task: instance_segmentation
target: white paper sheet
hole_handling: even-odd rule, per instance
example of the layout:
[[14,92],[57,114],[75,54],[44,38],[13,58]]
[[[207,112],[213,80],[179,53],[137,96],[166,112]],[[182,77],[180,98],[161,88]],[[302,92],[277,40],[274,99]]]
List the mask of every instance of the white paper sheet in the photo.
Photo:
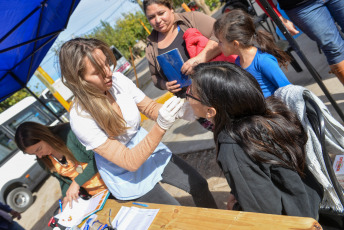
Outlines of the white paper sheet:
[[90,199],[88,200],[84,200],[79,197],[77,202],[73,202],[73,208],[71,209],[68,203],[62,213],[59,214],[55,216],[55,217],[59,219],[58,223],[66,227],[72,227],[81,223],[83,219],[102,208],[107,198],[109,193],[107,189],[95,195]]
[[159,210],[160,209],[145,209],[134,207],[130,207],[132,208],[122,206],[120,210],[112,222],[112,227],[117,228],[117,230],[147,230],[153,221]]

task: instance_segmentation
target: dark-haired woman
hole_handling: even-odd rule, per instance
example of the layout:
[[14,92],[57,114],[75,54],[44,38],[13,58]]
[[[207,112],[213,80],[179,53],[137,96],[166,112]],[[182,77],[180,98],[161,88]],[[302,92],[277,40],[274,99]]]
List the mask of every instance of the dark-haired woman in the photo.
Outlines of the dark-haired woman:
[[53,176],[57,178],[60,184],[63,200],[63,209],[69,202],[71,206],[74,199],[75,200],[81,195],[94,195],[107,188],[106,187],[98,172],[93,151],[87,149],[80,143],[75,135],[72,131],[69,123],[48,127],[38,123],[32,122],[24,122],[16,129],[15,140],[18,148],[24,152],[32,155],[36,155],[40,166],[50,172]]
[[[146,57],[148,61],[153,83],[157,88],[170,91],[179,97],[185,97],[186,88],[181,88],[177,81],[168,81],[159,65],[156,57],[161,54],[177,48],[185,62],[180,71],[187,75],[192,74],[193,67],[200,63],[206,62],[217,56],[221,53],[219,48],[217,39],[213,32],[213,27],[215,19],[200,12],[193,12],[175,13],[172,4],[172,0],[144,0],[143,5],[144,11],[147,18],[153,29],[152,33],[147,38],[148,42],[146,50]],[[199,54],[192,58],[190,58],[185,42],[183,39],[184,32],[190,28],[196,28],[204,36],[209,39],[209,40],[204,49]]]
[[317,218],[318,210],[323,194],[322,186],[316,180],[307,168],[304,148],[307,136],[299,120],[285,105],[274,97],[270,97],[266,100],[255,78],[246,71],[234,64],[223,62],[213,62],[198,65],[193,76],[193,82],[186,95],[196,116],[204,117],[213,122],[214,126],[214,139],[217,145],[217,159],[232,190],[228,205],[230,209],[273,214],[281,214]]
[[276,46],[272,36],[267,31],[256,30],[254,23],[250,15],[241,10],[233,10],[223,16],[214,23],[214,31],[216,36],[219,40],[219,45],[225,56],[232,55],[238,55],[235,63],[253,75],[257,80],[262,90],[265,97],[270,97],[278,88],[291,84],[281,69],[279,64],[285,67],[287,67],[290,57]]

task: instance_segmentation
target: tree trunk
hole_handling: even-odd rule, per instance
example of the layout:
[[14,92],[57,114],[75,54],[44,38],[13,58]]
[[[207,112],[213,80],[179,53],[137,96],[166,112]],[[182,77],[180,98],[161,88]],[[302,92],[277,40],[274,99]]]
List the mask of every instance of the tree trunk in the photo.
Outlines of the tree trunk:
[[142,10],[142,12],[144,12],[143,5],[143,4],[142,0],[136,0],[136,1],[139,5]]
[[205,0],[194,0],[199,7],[202,8],[203,12],[208,15],[211,15],[211,12],[208,6],[206,5]]

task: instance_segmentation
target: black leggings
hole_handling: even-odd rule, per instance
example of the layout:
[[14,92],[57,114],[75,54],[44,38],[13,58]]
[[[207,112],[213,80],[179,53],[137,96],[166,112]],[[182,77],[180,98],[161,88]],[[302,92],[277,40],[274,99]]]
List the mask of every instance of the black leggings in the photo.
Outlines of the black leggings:
[[[183,160],[176,155],[172,154],[170,161],[166,166],[163,173],[161,182],[169,184],[181,189],[187,192],[192,195],[194,202],[197,207],[213,208],[217,208],[216,203],[208,187],[207,181],[192,167]],[[135,201],[155,203],[177,205],[181,204],[165,190],[162,187],[158,182],[154,188],[144,195]]]

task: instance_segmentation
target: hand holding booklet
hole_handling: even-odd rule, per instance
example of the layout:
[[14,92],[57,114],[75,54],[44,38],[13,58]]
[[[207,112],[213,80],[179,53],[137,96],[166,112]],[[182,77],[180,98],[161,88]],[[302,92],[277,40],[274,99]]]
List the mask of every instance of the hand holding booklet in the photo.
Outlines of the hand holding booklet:
[[62,212],[54,217],[59,219],[58,223],[63,226],[67,227],[71,227],[75,226],[79,224],[86,218],[92,214],[102,209],[109,195],[110,194],[108,190],[103,190],[103,191],[93,196],[88,200],[84,200],[79,197],[77,202],[73,202],[73,206],[71,209],[68,203],[65,208]]
[[184,62],[180,53],[178,49],[176,48],[174,49],[169,51],[165,53],[158,55],[157,58],[159,64],[168,80],[169,81],[177,80],[177,83],[181,85],[179,86],[182,88],[187,86],[191,84],[191,80],[188,76],[183,74],[181,71],[181,67],[183,66]]

